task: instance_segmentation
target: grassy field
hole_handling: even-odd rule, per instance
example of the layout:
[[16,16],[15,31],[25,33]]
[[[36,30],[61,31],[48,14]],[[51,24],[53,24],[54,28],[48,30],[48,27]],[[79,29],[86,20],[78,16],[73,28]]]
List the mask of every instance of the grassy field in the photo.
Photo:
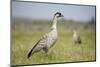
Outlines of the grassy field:
[[[58,34],[59,36],[57,41],[55,45],[51,48],[50,49],[48,53],[48,55],[47,55],[42,51],[38,52],[33,55],[28,59],[27,58],[27,54],[30,48],[32,48],[32,47],[39,39],[39,38],[47,32],[49,31],[47,30],[45,30],[45,28],[41,30],[42,26],[40,29],[36,30],[27,31],[22,31],[23,30],[22,25],[20,29],[18,26],[19,30],[15,29],[13,30],[12,31],[12,42],[11,47],[12,45],[11,53],[12,51],[11,57],[11,61],[12,65],[20,65],[33,64],[52,63],[67,62],[84,61],[92,61],[96,60],[95,53],[95,30],[91,29],[91,27],[88,29],[81,29],[81,26],[78,30],[79,34],[80,33],[82,40],[82,44],[74,44],[72,40],[72,31],[70,27],[70,29],[66,29],[66,27],[63,27],[64,25],[60,27],[59,26],[58,24],[59,29],[58,30]],[[27,27],[25,28],[24,26],[24,29],[27,29]],[[31,24],[30,28],[32,26]],[[37,28],[39,27],[38,25]],[[49,25],[48,28],[50,27]],[[28,28],[30,29],[29,26]],[[17,26],[16,24],[15,26]],[[34,26],[36,26],[35,24]]]

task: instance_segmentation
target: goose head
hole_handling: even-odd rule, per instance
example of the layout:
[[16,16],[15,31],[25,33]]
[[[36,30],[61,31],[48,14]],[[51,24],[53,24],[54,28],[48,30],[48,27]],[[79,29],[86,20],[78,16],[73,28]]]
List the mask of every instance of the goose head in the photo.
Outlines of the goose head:
[[63,17],[64,17],[60,12],[56,12],[54,15],[54,17],[58,18]]

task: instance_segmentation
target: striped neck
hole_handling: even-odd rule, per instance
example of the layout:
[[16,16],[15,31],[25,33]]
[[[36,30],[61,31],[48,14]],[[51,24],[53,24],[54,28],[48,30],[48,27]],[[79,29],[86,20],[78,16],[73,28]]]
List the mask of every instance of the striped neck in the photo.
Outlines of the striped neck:
[[52,25],[51,29],[56,29],[57,25],[57,18],[58,17],[54,16]]

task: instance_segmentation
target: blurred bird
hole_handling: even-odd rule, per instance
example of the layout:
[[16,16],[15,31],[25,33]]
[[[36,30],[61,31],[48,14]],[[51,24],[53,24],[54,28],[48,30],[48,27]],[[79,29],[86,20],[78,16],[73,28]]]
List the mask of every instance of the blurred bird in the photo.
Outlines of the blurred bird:
[[63,16],[60,12],[56,12],[53,17],[53,21],[51,29],[49,33],[47,33],[42,37],[40,39],[35,45],[35,46],[32,47],[27,56],[28,59],[32,54],[33,54],[40,51],[41,50],[42,50],[47,53],[49,48],[53,46],[56,41],[58,36],[57,35],[57,29],[56,24],[57,26],[57,21],[60,17],[64,17]]
[[82,43],[81,38],[75,29],[74,31],[73,29],[73,38],[75,45],[76,43],[81,44]]

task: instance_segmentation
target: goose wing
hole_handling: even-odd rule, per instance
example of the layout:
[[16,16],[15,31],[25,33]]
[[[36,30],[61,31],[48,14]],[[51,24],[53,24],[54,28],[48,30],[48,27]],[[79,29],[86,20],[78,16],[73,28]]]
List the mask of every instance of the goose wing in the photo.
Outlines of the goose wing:
[[44,48],[42,47],[45,47],[47,43],[48,35],[44,35],[44,36],[40,38],[40,39],[32,48],[29,52],[27,56],[28,59],[31,55],[31,54],[35,54],[34,53],[39,51],[42,49]]

